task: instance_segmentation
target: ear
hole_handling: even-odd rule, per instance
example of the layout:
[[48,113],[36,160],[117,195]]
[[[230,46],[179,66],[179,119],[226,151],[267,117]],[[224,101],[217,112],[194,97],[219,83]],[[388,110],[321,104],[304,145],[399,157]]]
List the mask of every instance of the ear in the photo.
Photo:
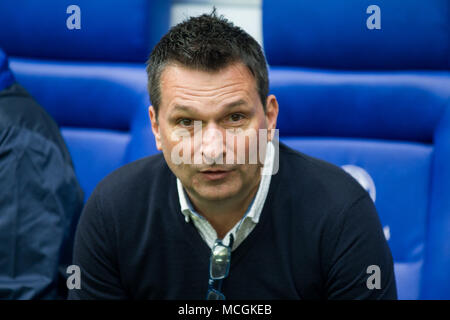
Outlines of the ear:
[[156,114],[156,112],[153,106],[149,106],[149,115],[151,123],[152,131],[155,137],[155,140],[157,149],[161,151],[162,150],[161,143],[160,133],[160,129],[158,121]]
[[267,128],[270,133],[268,138],[270,142],[272,140],[274,135],[274,131],[272,131],[276,128],[278,113],[279,109],[277,100],[275,96],[273,95],[269,95],[266,100],[266,112],[265,117],[266,115]]

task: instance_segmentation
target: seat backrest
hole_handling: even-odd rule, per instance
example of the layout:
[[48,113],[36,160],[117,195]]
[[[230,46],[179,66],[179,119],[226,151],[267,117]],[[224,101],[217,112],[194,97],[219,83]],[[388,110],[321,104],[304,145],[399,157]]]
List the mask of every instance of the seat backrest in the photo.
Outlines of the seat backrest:
[[406,3],[400,0],[376,1],[381,17],[381,29],[369,29],[366,24],[373,11],[366,12],[372,1],[286,1],[281,7],[277,1],[263,0],[263,31],[265,51],[270,67],[270,79],[271,91],[278,99],[280,106],[278,125],[281,140],[295,149],[336,164],[351,174],[367,189],[375,202],[394,260],[399,299],[450,299],[450,216],[450,90],[449,3],[445,0],[413,0]]
[[[125,62],[145,62],[152,48],[169,27],[170,13],[170,1],[160,0],[77,0],[72,6],[71,2],[56,0],[2,0],[0,4],[0,43],[9,56],[28,57],[55,60],[71,60]],[[80,22],[77,30],[77,22]]]
[[144,124],[142,118],[147,120],[147,129],[150,130],[147,111],[149,104],[145,66],[145,62],[153,46],[167,30],[169,26],[170,2],[160,0],[98,1],[81,0],[77,2],[81,29],[69,29],[67,25],[71,23],[71,17],[76,11],[66,3],[59,1],[20,0],[16,1],[1,1],[0,6],[0,45],[10,56],[10,66],[17,79],[50,114],[60,126],[73,160],[76,172],[87,199],[97,183],[111,171],[132,160],[156,152],[153,140],[147,140],[139,149],[132,141],[133,133],[143,131],[142,127],[135,126]]
[[263,0],[263,38],[266,56],[270,65],[299,66],[317,68],[352,70],[361,70],[450,69],[449,27],[450,5],[448,0],[379,0],[348,0],[344,1],[324,0],[317,2],[302,0],[287,0],[282,3],[272,0]]

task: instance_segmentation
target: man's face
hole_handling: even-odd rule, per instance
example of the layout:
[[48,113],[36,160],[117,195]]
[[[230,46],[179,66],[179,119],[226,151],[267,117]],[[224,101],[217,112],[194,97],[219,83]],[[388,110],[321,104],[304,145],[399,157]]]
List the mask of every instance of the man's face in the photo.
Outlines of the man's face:
[[[278,107],[275,97],[270,95],[267,99],[267,112],[265,113],[258,94],[255,79],[246,66],[240,63],[234,63],[216,72],[204,72],[173,64],[166,66],[160,77],[161,103],[157,119],[152,105],[149,109],[152,126],[158,149],[162,151],[168,166],[179,179],[190,196],[200,200],[223,200],[244,197],[259,184],[261,163],[250,162],[250,153],[255,153],[255,149],[251,147],[250,136],[258,148],[266,145],[267,139],[259,141],[259,129],[275,129]],[[245,156],[245,164],[237,161]],[[253,131],[256,135],[249,135]]]

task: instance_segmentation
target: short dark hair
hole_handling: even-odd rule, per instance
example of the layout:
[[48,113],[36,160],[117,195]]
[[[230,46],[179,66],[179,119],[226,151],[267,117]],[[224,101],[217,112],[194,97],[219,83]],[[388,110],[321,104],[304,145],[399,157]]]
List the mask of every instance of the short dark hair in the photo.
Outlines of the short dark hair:
[[147,62],[148,88],[151,101],[157,116],[161,101],[160,78],[165,66],[169,63],[174,63],[198,70],[212,72],[220,70],[235,62],[240,62],[246,65],[255,78],[258,93],[265,111],[265,105],[269,87],[268,78],[267,63],[261,48],[257,41],[242,29],[234,25],[222,16],[217,16],[214,8],[212,13],[193,17],[173,27],[165,34],[154,48]]

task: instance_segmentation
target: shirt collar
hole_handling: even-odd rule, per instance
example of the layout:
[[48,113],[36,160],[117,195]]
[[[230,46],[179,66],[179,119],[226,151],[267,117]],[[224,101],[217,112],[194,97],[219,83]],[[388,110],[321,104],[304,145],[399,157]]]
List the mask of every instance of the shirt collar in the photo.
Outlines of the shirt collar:
[[[259,220],[267,195],[269,188],[274,164],[275,154],[274,146],[272,142],[268,142],[266,152],[264,166],[261,170],[261,180],[256,194],[243,219],[250,218],[255,224],[259,222]],[[191,216],[192,215],[205,219],[196,212],[183,187],[181,182],[177,177],[177,187],[181,212],[184,216],[187,223]]]

